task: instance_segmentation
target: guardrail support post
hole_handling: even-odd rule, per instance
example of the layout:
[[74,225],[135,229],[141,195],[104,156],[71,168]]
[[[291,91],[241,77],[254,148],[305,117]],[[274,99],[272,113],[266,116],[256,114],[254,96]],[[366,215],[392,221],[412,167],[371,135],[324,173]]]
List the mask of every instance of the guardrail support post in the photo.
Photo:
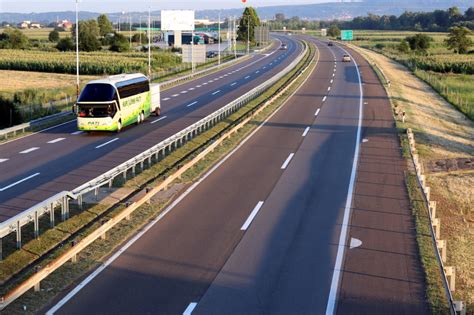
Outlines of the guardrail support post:
[[436,216],[436,201],[430,201],[429,204],[430,211],[431,217],[433,220]]
[[113,184],[113,179],[112,179],[110,180],[109,180],[108,184],[108,188],[111,189]]
[[446,276],[449,280],[449,288],[453,293],[455,290],[455,268],[451,266],[447,266],[449,267],[444,267],[445,272]]
[[79,194],[77,200],[78,205],[81,210],[83,209],[83,198],[82,194]]
[[[55,225],[55,220],[54,205],[52,202],[50,205],[50,226],[52,229]],[[63,203],[62,205],[62,209],[64,207]]]
[[19,219],[16,223],[17,223],[16,232],[16,244],[18,249],[20,249],[22,245],[21,242],[21,227]]
[[447,243],[446,240],[436,240],[436,244],[439,251],[440,251],[441,257],[441,258],[444,264],[446,261],[446,253],[447,249],[446,247]]
[[433,218],[432,221],[432,225],[435,231],[435,238],[438,239],[440,238],[440,219],[438,218]]
[[39,224],[38,211],[35,211],[34,216],[34,237],[37,238],[39,237]]
[[424,190],[427,199],[429,203],[430,197],[430,187],[428,186],[426,187],[425,188],[425,192]]
[[94,189],[94,194],[96,202],[98,199],[99,191],[99,187],[97,187]]
[[34,292],[39,292],[40,290],[40,282],[37,282],[34,286]]

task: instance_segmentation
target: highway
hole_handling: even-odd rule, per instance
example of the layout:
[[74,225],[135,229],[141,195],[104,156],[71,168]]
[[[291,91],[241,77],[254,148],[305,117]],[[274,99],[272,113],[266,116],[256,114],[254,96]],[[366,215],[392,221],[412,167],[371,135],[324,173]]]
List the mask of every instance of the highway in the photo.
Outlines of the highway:
[[282,41],[288,43],[288,50],[280,50],[278,42],[269,53],[253,55],[250,59],[219,71],[162,92],[162,114],[160,118],[152,116],[141,125],[128,128],[119,133],[96,133],[88,134],[77,131],[75,121],[71,122],[28,136],[5,143],[0,145],[0,220],[3,221],[63,190],[71,190],[124,162],[170,136],[208,115],[268,79],[287,65],[301,52],[301,45],[289,37],[280,37]]
[[[406,194],[391,202],[390,194],[400,194],[401,156],[393,137],[395,133],[386,95],[367,62],[356,56],[360,71],[354,62],[341,63],[343,49],[315,41],[319,51],[319,61],[308,79],[280,110],[275,113],[235,150],[230,153],[166,209],[166,215],[152,222],[100,268],[56,300],[49,308],[49,314],[123,314],[140,313],[163,314],[333,314],[428,313],[421,268],[410,229],[414,225],[404,213],[410,209],[403,200]],[[372,195],[372,216],[361,216],[364,206],[358,198]],[[358,237],[362,242],[351,248],[345,244],[349,237]]]

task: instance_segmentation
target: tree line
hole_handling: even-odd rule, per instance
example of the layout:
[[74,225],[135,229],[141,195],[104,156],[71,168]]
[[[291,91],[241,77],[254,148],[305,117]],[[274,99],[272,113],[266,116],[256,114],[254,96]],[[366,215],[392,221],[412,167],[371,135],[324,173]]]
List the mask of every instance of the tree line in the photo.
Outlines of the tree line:
[[456,7],[452,7],[446,10],[436,10],[432,12],[411,12],[407,11],[399,16],[391,15],[381,15],[369,14],[363,17],[357,17],[349,21],[340,21],[336,20],[330,21],[314,21],[302,20],[298,17],[286,18],[283,14],[279,13],[275,15],[275,19],[270,24],[272,29],[281,29],[285,27],[288,29],[300,29],[305,28],[309,30],[314,30],[322,28],[327,28],[335,23],[339,28],[348,29],[387,30],[404,30],[427,31],[447,31],[454,26],[459,26],[474,30],[474,7],[470,7],[463,13]]

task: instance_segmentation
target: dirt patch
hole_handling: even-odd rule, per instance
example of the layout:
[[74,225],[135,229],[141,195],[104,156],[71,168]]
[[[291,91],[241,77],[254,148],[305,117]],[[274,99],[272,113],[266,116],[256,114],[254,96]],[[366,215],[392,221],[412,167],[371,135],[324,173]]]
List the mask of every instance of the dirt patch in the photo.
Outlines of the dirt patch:
[[437,212],[441,222],[441,238],[447,240],[447,266],[456,266],[456,289],[453,293],[455,300],[466,301],[468,314],[474,314],[474,173],[469,166],[474,158],[474,123],[448,103],[429,86],[415,76],[403,66],[386,57],[371,51],[364,50],[367,55],[382,69],[391,82],[389,92],[395,112],[400,113],[406,112],[406,123],[399,122],[399,126],[405,128],[412,128],[415,134],[418,152],[425,168],[428,172],[428,182],[432,192],[431,199],[437,201]]

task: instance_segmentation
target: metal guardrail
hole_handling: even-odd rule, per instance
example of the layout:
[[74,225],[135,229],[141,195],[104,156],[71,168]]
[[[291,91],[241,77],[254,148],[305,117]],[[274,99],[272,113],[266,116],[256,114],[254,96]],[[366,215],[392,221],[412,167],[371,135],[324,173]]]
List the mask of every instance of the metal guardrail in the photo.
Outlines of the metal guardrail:
[[64,118],[70,115],[72,116],[72,112],[68,111],[69,112],[62,112],[55,114],[51,115],[25,123],[15,126],[7,128],[0,130],[0,140],[6,140],[11,137],[15,137],[17,134],[22,133],[29,131],[34,130],[34,128],[41,128],[41,126],[49,124],[59,119]]
[[30,222],[34,222],[34,232],[35,236],[39,236],[39,218],[46,214],[50,214],[50,227],[54,226],[55,208],[61,207],[61,218],[64,220],[69,217],[69,204],[70,200],[76,200],[79,207],[82,207],[84,195],[93,191],[97,197],[100,187],[107,185],[111,187],[113,180],[121,175],[126,181],[128,170],[134,174],[138,166],[143,170],[145,161],[150,165],[153,159],[156,162],[169,153],[202,132],[210,128],[230,115],[263,93],[275,83],[291,71],[302,60],[308,49],[306,45],[300,55],[296,58],[284,69],[267,81],[258,86],[204,118],[166,139],[160,142],[149,149],[90,181],[78,187],[71,191],[63,191],[35,205],[0,224],[0,239],[11,233],[16,232],[17,247],[21,248],[21,228]]

